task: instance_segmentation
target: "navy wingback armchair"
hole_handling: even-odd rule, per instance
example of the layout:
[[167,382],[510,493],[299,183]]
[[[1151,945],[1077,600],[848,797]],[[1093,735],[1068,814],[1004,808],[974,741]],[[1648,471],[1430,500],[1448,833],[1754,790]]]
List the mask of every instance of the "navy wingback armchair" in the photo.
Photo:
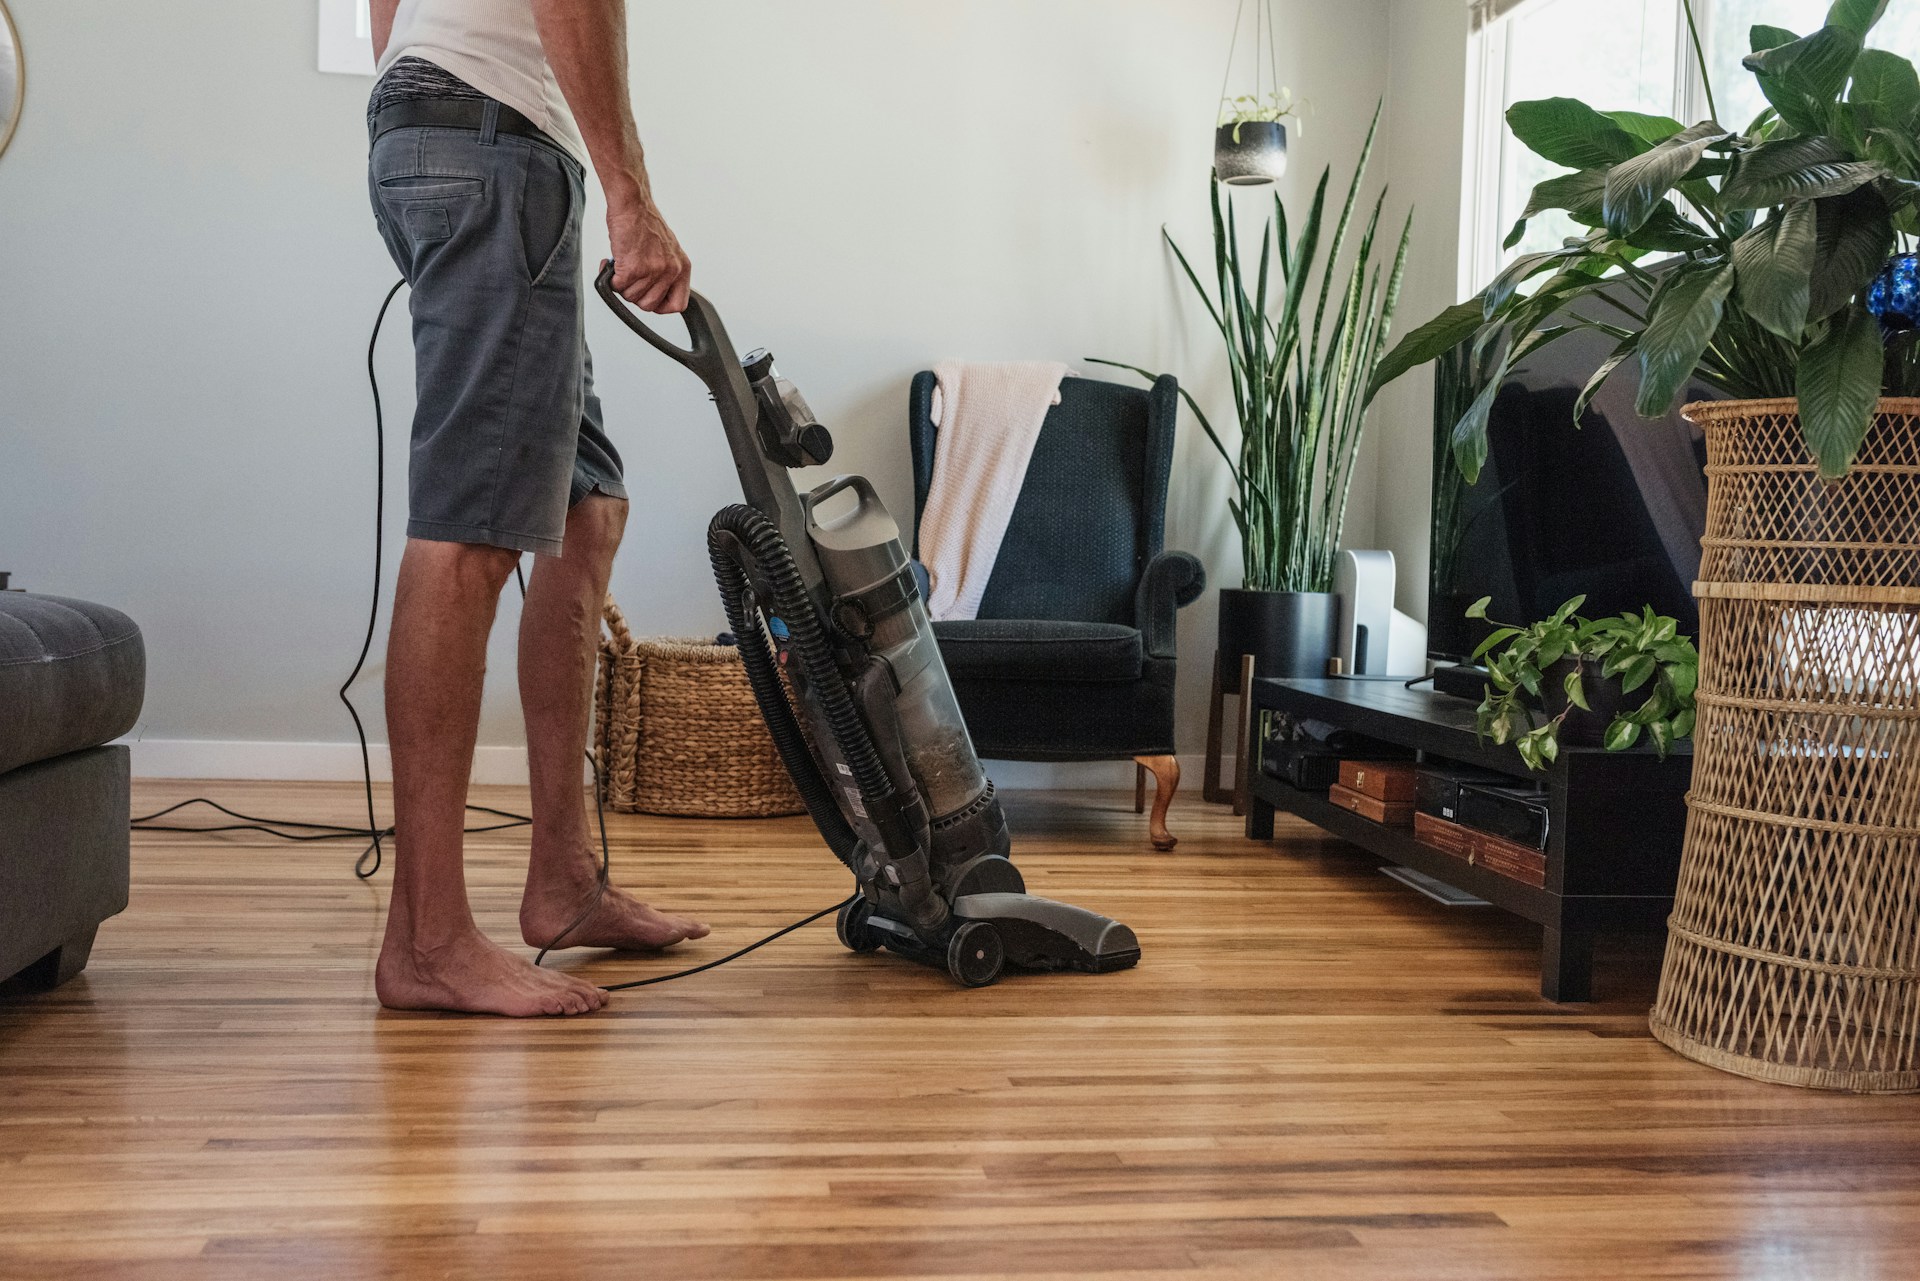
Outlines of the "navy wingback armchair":
[[[1144,809],[1144,775],[1154,773],[1156,789],[1150,832],[1156,850],[1174,847],[1164,819],[1180,776],[1175,751],[1176,612],[1204,590],[1204,567],[1189,553],[1164,550],[1165,510],[1178,404],[1177,382],[1163,376],[1148,391],[1099,380],[1068,378],[1061,385],[1061,403],[1048,412],[976,620],[935,622],[934,629],[978,751],[985,758],[1030,761],[1136,760],[1136,810]],[[911,383],[910,422],[916,521],[924,510],[935,466],[938,430],[930,417],[936,376],[926,371]]]

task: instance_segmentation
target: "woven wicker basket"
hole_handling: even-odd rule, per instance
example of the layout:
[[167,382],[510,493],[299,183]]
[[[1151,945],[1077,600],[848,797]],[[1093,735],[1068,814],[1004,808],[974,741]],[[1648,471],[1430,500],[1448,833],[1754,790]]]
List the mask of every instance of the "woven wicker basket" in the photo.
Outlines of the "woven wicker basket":
[[608,636],[602,641],[596,702],[596,752],[606,805],[618,811],[692,817],[764,817],[799,814],[805,809],[765,727],[737,649],[699,640],[636,639],[610,595],[604,605]]
[[1802,439],[1796,401],[1784,400],[1691,405],[1686,415],[1707,432],[1709,499],[1700,583],[1700,684],[1688,831],[1652,1031],[1667,1046],[1710,1066],[1776,1083],[1863,1092],[1920,1090],[1920,559],[1920,400],[1884,400],[1852,473],[1835,485],[1820,482]]

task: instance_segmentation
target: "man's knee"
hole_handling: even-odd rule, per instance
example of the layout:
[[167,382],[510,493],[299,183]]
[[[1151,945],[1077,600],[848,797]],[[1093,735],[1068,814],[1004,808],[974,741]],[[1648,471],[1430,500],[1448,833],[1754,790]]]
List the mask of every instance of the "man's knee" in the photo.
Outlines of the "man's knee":
[[573,550],[577,539],[582,550],[616,549],[623,535],[629,508],[627,500],[593,492],[575,505],[569,514],[567,537],[568,550]]
[[498,594],[521,557],[521,553],[512,549],[483,544],[410,539],[407,546],[407,557],[430,567],[436,579]]

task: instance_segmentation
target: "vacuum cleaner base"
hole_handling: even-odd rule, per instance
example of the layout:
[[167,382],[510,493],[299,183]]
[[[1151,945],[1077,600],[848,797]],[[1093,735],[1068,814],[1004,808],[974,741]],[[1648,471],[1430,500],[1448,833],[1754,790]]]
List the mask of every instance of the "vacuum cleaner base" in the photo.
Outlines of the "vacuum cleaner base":
[[921,938],[908,926],[881,914],[865,899],[856,900],[841,911],[836,927],[842,943],[857,954],[882,948],[920,963],[942,969],[963,986],[980,987],[996,982],[1006,966],[1039,971],[1073,970],[1088,973],[1108,973],[1132,967],[1142,955],[1137,938],[1125,924],[1075,906],[1023,893],[981,893],[963,896],[953,901],[954,923],[943,948]]

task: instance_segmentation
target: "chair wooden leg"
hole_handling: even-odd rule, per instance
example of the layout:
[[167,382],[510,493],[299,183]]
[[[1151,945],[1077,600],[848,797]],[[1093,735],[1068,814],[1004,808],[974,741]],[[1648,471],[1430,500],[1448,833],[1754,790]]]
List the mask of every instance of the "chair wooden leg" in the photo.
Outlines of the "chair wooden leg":
[[1134,806],[1136,814],[1144,813],[1146,808],[1145,783],[1147,772],[1146,767],[1136,758],[1136,769]]
[[1256,666],[1255,655],[1245,655],[1242,660],[1239,678],[1239,702],[1237,720],[1235,783],[1232,798],[1234,815],[1243,815],[1246,811],[1252,753],[1249,749],[1251,734],[1251,688]]
[[1166,817],[1174,794],[1178,786],[1181,772],[1177,757],[1170,755],[1136,757],[1136,766],[1144,772],[1151,771],[1155,779],[1155,796],[1149,823],[1150,842],[1155,850],[1163,852],[1172,850],[1178,842],[1167,829]]
[[1233,798],[1221,787],[1223,740],[1224,696],[1222,689],[1222,656],[1216,652],[1209,692],[1209,717],[1202,789],[1203,800],[1209,803],[1225,803]]

